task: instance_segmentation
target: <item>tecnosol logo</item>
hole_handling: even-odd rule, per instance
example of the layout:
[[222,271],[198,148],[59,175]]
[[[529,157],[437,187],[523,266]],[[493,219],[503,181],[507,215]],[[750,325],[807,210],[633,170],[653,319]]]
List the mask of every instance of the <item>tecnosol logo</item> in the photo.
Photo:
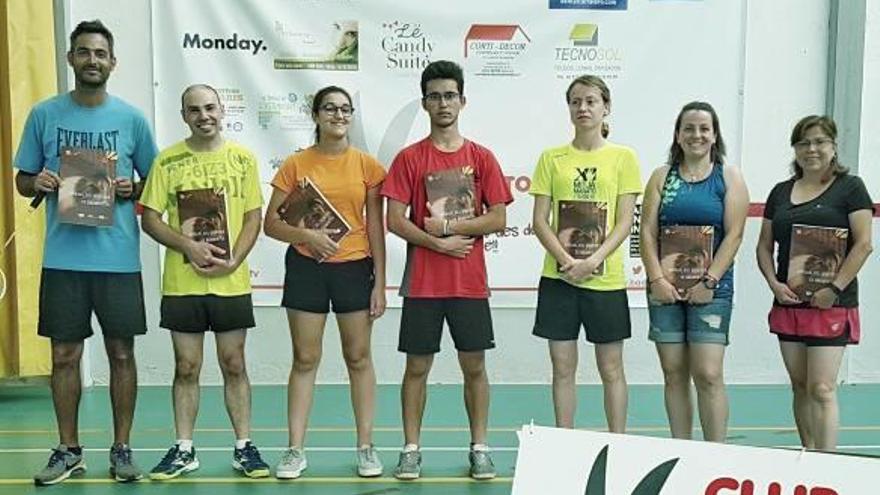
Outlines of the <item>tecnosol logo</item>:
[[263,40],[255,38],[254,39],[242,37],[237,32],[228,37],[220,37],[205,35],[198,33],[184,33],[182,43],[182,49],[189,49],[212,50],[235,51],[246,51],[256,56],[260,51],[268,50]]

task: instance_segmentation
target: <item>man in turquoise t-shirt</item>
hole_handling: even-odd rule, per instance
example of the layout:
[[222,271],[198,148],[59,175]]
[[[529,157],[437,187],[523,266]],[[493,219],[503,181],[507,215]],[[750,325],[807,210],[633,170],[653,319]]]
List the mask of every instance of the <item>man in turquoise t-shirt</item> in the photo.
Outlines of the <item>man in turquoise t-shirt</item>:
[[[106,92],[106,82],[115,66],[112,33],[99,21],[81,22],[71,34],[67,59],[75,74],[75,89],[42,102],[33,108],[26,122],[14,163],[18,171],[15,180],[18,192],[27,197],[44,196],[47,200],[45,247],[41,280],[38,334],[51,339],[52,355],[52,392],[60,439],[45,468],[33,477],[37,485],[54,484],[85,470],[77,425],[78,407],[81,394],[80,363],[85,339],[92,335],[91,316],[94,311],[100,323],[110,366],[110,390],[113,407],[114,439],[110,452],[110,471],[117,481],[132,481],[142,478],[142,473],[132,461],[132,451],[128,445],[136,397],[137,373],[133,350],[134,336],[146,333],[146,327],[139,250],[139,232],[134,203],[141,188],[133,177],[145,178],[157,151],[149,125],[141,112]],[[63,153],[79,151],[98,152],[107,157],[116,157],[115,176],[111,187],[115,193],[111,227],[94,227],[63,223],[59,215],[58,189],[61,183],[60,158]]]

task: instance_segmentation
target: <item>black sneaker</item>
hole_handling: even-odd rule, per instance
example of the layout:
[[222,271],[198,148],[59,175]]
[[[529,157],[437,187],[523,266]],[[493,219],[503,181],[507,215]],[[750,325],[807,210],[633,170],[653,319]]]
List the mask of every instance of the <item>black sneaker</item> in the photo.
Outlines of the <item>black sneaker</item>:
[[34,475],[34,483],[39,486],[48,485],[52,485],[63,481],[72,475],[85,473],[86,469],[86,465],[82,453],[76,454],[68,450],[68,447],[60,444],[57,448],[53,449],[47,465],[38,473]]
[[233,468],[241,472],[246,476],[252,478],[262,478],[270,476],[270,470],[268,464],[263,461],[257,448],[253,443],[248,441],[243,449],[234,449],[232,464]]
[[200,466],[194,447],[189,452],[181,450],[176,443],[172,448],[170,448],[162,459],[150,472],[150,479],[159,481],[171,479],[185,473],[197,470]]

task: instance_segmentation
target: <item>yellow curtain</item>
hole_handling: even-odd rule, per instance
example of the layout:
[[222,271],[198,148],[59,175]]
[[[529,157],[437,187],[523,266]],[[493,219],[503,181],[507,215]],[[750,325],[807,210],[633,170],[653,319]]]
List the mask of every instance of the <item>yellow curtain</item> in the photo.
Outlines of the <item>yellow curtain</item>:
[[16,194],[14,186],[12,160],[28,112],[35,103],[57,93],[53,4],[52,0],[0,0],[0,169],[2,173],[0,184],[0,242],[5,243],[15,231],[15,239],[0,253],[0,267],[6,275],[6,294],[0,301],[0,377],[48,375],[51,369],[49,340],[37,336],[38,295],[45,222],[42,210],[31,214],[27,201]]

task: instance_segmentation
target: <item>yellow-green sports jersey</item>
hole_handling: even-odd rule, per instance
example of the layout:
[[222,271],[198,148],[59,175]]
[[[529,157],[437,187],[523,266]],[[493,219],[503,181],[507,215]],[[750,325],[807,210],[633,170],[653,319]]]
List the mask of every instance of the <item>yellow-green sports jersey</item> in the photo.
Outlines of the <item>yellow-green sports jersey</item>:
[[[530,195],[550,196],[552,203],[552,229],[557,230],[559,201],[591,201],[607,203],[606,235],[610,233],[615,224],[618,195],[642,193],[641,173],[637,156],[632,148],[608,142],[601,148],[590,151],[577,150],[571,144],[547,149],[541,154],[531,182]],[[626,283],[623,260],[624,251],[622,244],[606,258],[604,274],[591,278],[578,285],[583,288],[604,291],[625,289]],[[548,252],[545,257],[542,275],[551,278],[560,278],[555,258]]]
[[[184,140],[162,151],[155,159],[140,200],[143,205],[162,214],[167,213],[167,223],[173,229],[180,232],[177,192],[205,188],[222,188],[225,194],[230,238],[230,246],[234,246],[243,225],[244,213],[261,207],[263,203],[257,159],[253,153],[237,143],[226,141],[218,150],[207,152],[195,152],[188,147]],[[182,253],[169,248],[165,254],[162,290],[163,295],[177,296],[184,295],[208,295],[233,296],[251,293],[250,275],[247,263],[243,261],[234,272],[226,276],[213,278],[202,277],[195,272],[190,264],[185,262]]]

